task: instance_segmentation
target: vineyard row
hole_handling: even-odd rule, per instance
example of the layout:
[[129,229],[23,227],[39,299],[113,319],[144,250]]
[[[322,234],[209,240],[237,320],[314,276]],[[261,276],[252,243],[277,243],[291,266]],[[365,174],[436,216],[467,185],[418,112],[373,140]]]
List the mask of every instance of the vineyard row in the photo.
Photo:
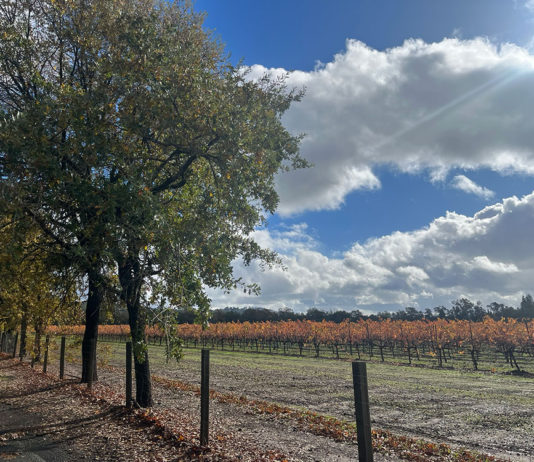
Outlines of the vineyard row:
[[[227,323],[214,324],[205,329],[195,324],[182,324],[173,326],[174,333],[185,341],[198,346],[240,348],[267,351],[297,351],[302,356],[303,350],[311,349],[318,357],[323,347],[330,348],[338,359],[341,351],[360,357],[361,354],[378,354],[383,362],[386,351],[406,356],[409,363],[423,355],[433,356],[440,367],[453,355],[469,355],[475,371],[478,367],[482,350],[491,349],[503,354],[507,363],[519,370],[516,355],[534,357],[534,321],[507,319],[495,320],[488,317],[480,322],[441,319],[430,321],[361,320],[356,322],[345,321],[341,323],[300,320],[296,321]],[[125,325],[102,325],[99,329],[100,334],[113,337],[129,335],[129,327]],[[49,328],[49,333],[79,335],[83,333],[84,326],[53,326]],[[155,340],[164,338],[164,330],[157,325],[146,329],[147,337]]]

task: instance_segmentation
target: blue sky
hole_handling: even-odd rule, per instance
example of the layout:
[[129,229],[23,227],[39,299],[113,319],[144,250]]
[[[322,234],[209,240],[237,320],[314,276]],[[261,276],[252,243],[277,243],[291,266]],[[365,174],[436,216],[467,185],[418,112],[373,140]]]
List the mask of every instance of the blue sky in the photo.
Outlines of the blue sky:
[[288,306],[299,311],[315,305],[325,309],[361,309],[368,312],[412,306],[423,308],[446,304],[463,295],[486,304],[496,300],[517,305],[522,293],[534,293],[534,258],[525,258],[532,246],[529,234],[514,227],[534,225],[534,118],[532,114],[534,106],[534,1],[477,0],[440,2],[424,0],[296,1],[196,0],[195,9],[207,12],[205,24],[225,44],[233,62],[250,66],[252,79],[266,72],[276,75],[288,73],[288,85],[307,89],[303,101],[289,110],[283,121],[292,132],[306,134],[301,153],[316,166],[278,178],[281,201],[278,214],[270,218],[267,228],[256,232],[259,242],[280,252],[287,270],[260,271],[255,265],[246,269],[236,262],[236,273],[263,286],[262,296],[254,298],[240,293],[229,294],[211,293],[214,306],[237,305]]
[[346,38],[354,38],[362,41],[371,47],[381,50],[400,45],[408,38],[421,38],[426,41],[436,41],[456,35],[464,37],[486,36],[498,42],[528,43],[532,37],[532,18],[524,2],[509,0],[450,0],[446,2],[423,0],[336,0],[329,2],[322,0],[273,0],[266,2],[243,0],[196,0],[195,9],[207,13],[205,24],[225,43],[235,64],[241,59],[248,65],[261,64],[267,67],[282,67],[286,69],[312,70],[316,61],[329,62],[334,54],[344,49]]

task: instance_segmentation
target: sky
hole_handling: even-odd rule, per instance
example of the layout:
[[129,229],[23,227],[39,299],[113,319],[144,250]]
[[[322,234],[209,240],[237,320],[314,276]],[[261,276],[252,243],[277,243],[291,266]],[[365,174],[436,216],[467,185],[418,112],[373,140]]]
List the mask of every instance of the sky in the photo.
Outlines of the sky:
[[209,291],[214,307],[241,306],[288,307],[300,312],[314,306],[325,310],[358,309],[368,313],[414,306],[421,309],[449,304],[462,296],[485,305],[494,301],[517,306],[523,294],[534,293],[534,16],[534,0],[450,0],[446,2],[423,0],[338,0],[330,2],[310,0],[256,2],[248,0],[196,0],[195,9],[206,13],[205,26],[224,44],[232,62],[250,68],[249,78],[286,75],[288,87],[306,90],[302,101],[293,105],[283,117],[284,126],[293,134],[304,134],[300,152],[314,167],[278,175],[276,184],[281,199],[277,213],[253,234],[259,243],[279,252],[285,267],[262,271],[256,264],[246,267],[235,261],[235,274],[262,286],[261,296]]

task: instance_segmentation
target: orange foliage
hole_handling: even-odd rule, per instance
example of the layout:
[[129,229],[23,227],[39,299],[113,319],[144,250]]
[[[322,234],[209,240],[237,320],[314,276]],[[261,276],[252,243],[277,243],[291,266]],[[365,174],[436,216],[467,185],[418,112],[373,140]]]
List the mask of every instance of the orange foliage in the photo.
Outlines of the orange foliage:
[[[449,320],[439,319],[434,321],[422,320],[413,321],[381,320],[360,320],[356,322],[345,321],[339,324],[329,321],[316,322],[307,320],[272,322],[236,322],[212,324],[205,330],[198,324],[182,324],[177,326],[178,335],[186,340],[195,341],[272,341],[307,344],[332,345],[360,344],[364,342],[386,345],[394,343],[405,347],[426,344],[432,344],[439,348],[461,347],[470,344],[478,349],[482,345],[488,345],[504,349],[514,348],[530,351],[534,346],[534,321],[520,321],[513,319],[495,320],[487,316],[481,323],[462,320]],[[129,332],[129,325],[100,325],[99,333],[105,335],[128,336]],[[75,335],[83,334],[84,326],[50,326],[47,331],[52,334]],[[156,337],[165,335],[158,326],[147,327],[146,334],[150,337]]]

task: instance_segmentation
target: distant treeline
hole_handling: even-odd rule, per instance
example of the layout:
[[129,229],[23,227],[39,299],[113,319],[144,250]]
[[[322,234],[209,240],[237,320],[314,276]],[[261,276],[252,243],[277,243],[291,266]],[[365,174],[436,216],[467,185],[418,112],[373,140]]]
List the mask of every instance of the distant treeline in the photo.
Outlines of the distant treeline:
[[[348,311],[343,310],[331,311],[325,311],[314,307],[309,309],[304,313],[297,313],[288,307],[276,311],[260,307],[247,307],[243,308],[231,307],[213,310],[210,319],[210,323],[231,322],[243,322],[301,320],[341,322],[346,319],[354,320],[363,319],[371,319],[375,320],[389,318],[395,320],[414,320],[427,319],[431,320],[440,319],[480,321],[487,315],[495,319],[508,318],[534,318],[534,298],[530,295],[524,295],[518,308],[494,302],[484,307],[478,302],[473,302],[467,298],[463,298],[453,301],[450,308],[442,306],[420,310],[412,307],[408,307],[402,310],[393,312],[385,311],[370,315],[364,315],[360,310]],[[176,313],[178,323],[193,323],[195,319],[195,311],[191,309],[178,309]]]

